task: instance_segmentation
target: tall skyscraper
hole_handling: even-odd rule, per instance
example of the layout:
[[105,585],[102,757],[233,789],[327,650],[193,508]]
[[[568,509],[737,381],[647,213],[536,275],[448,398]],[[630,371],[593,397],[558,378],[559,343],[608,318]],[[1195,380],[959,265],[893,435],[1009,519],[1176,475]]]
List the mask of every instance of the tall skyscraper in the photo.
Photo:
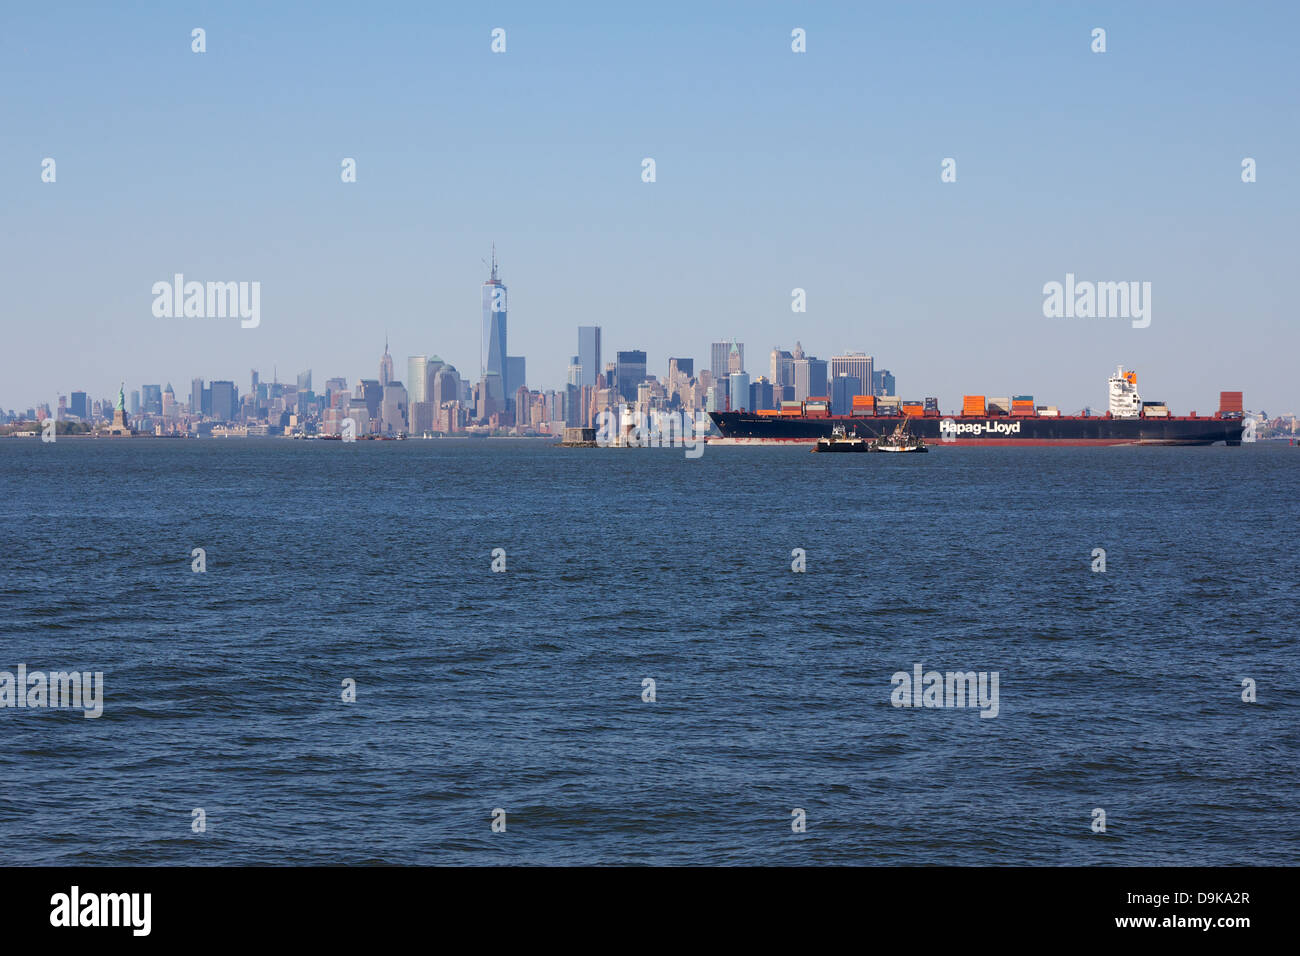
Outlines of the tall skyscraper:
[[852,410],[852,401],[855,396],[864,394],[862,382],[859,378],[846,372],[843,372],[831,379],[831,412],[836,415],[849,415]]
[[508,356],[506,362],[506,370],[505,383],[508,395],[513,397],[519,388],[526,386],[526,358],[521,356]]
[[391,381],[383,387],[381,422],[381,429],[384,434],[400,434],[407,431],[409,405],[407,392],[401,382]]
[[412,405],[426,401],[427,370],[428,360],[425,355],[408,356],[407,377],[406,381],[409,403]]
[[694,362],[693,358],[678,357],[669,357],[669,366],[668,379],[670,383],[676,381],[679,377],[683,377],[688,380],[694,377]]
[[735,411],[744,409],[748,410],[750,403],[750,382],[749,375],[742,371],[732,372],[729,378],[729,386],[730,406],[731,410]]
[[813,357],[804,357],[801,349],[797,349],[794,364],[795,384],[795,400],[803,401],[812,396],[822,397],[827,395],[827,362]]
[[481,379],[491,373],[500,376],[503,382],[506,378],[507,340],[507,321],[508,315],[507,288],[499,278],[494,246],[493,244],[490,278],[482,284],[482,324]]
[[859,394],[866,394],[870,384],[873,380],[873,358],[861,352],[848,352],[842,355],[834,356],[830,359],[829,372],[830,378],[833,384],[843,372],[857,379],[863,391]]
[[312,370],[309,369],[297,375],[297,387],[300,392],[312,391]]
[[793,356],[791,352],[777,348],[773,348],[770,359],[770,378],[774,387],[793,386]]
[[70,414],[83,421],[89,420],[89,410],[87,400],[87,394],[83,391],[75,391],[71,393],[69,409]]
[[191,415],[198,416],[203,413],[203,398],[204,386],[202,378],[193,378],[192,383],[190,405],[190,411]]
[[724,379],[730,374],[729,367],[729,362],[732,343],[725,341],[711,343],[709,368],[715,382]]
[[601,363],[601,328],[597,326],[580,326],[578,330],[579,342],[578,364],[582,366],[582,375],[579,386],[594,386],[596,379],[603,367]]
[[733,339],[728,355],[727,374],[731,374],[745,371],[744,356],[744,345],[738,342]]
[[873,372],[872,384],[873,394],[879,397],[895,395],[896,382],[894,377],[889,370],[882,370]]
[[394,364],[391,356],[389,352],[388,340],[386,335],[384,352],[381,357],[379,371],[379,381],[382,387],[393,381],[394,371]]
[[236,388],[232,381],[212,381],[210,385],[211,395],[211,416],[219,422],[231,422],[235,420],[238,407],[238,396]]
[[646,352],[638,350],[616,351],[616,387],[623,400],[630,402],[636,401],[638,387],[646,378]]
[[567,385],[580,388],[582,377],[582,366],[578,355],[573,356],[568,368]]

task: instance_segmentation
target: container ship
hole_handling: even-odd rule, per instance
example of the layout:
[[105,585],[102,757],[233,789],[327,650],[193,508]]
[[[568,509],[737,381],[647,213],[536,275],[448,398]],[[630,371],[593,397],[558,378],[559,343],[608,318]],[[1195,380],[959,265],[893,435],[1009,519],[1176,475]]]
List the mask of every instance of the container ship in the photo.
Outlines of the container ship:
[[784,401],[775,410],[710,412],[721,437],[710,441],[721,444],[812,443],[831,436],[838,425],[846,435],[872,438],[889,433],[905,418],[912,434],[932,444],[1032,446],[1037,445],[1208,445],[1222,442],[1233,447],[1241,444],[1244,425],[1242,392],[1221,391],[1219,410],[1212,416],[1174,416],[1163,402],[1142,401],[1137,388],[1137,373],[1120,366],[1109,381],[1109,410],[1104,414],[1061,415],[1056,406],[1036,405],[1031,395],[993,397],[965,395],[961,415],[941,415],[936,398],[908,402],[889,396],[854,396],[847,414],[833,414],[829,397],[815,397],[799,402]]

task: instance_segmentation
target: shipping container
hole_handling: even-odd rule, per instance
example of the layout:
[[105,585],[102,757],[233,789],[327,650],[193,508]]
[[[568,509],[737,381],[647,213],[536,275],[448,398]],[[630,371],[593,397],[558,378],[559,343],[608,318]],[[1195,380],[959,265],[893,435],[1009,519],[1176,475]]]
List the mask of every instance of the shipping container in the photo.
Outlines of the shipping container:
[[965,395],[963,398],[963,405],[962,412],[963,416],[983,416],[985,413],[985,397],[982,395]]
[[1221,395],[1219,412],[1224,413],[1242,413],[1244,410],[1243,399],[1243,392],[1239,391],[1222,391]]
[[855,395],[852,399],[852,404],[854,408],[875,406],[875,396],[871,395]]
[[1037,415],[1041,417],[1059,417],[1059,410],[1053,407],[1037,410]]

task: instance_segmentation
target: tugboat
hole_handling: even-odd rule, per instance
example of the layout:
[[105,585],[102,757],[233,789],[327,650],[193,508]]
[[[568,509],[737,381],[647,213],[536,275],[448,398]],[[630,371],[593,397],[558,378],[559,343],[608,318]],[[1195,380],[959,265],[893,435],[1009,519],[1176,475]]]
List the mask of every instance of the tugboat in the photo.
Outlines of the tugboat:
[[867,440],[856,435],[848,436],[843,425],[835,425],[829,438],[819,438],[812,449],[812,453],[825,452],[865,452],[869,450],[871,443]]
[[908,453],[922,453],[929,452],[926,443],[920,437],[910,434],[908,427],[908,419],[896,426],[890,435],[876,438],[869,443],[868,451],[875,452]]

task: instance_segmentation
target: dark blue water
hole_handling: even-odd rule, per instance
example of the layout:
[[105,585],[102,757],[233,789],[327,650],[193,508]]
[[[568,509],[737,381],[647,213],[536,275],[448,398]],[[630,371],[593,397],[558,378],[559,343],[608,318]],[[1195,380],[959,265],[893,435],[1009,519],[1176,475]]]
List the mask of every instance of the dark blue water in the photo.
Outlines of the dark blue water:
[[[0,668],[104,671],[106,707],[98,720],[67,710],[0,709],[0,859],[7,863],[1269,864],[1300,863],[1297,548],[1300,448],[935,449],[929,456],[812,456],[804,449],[712,448],[695,461],[678,451],[566,450],[526,441],[365,442],[0,440]],[[891,707],[892,673],[924,669],[999,672],[999,712]],[[807,573],[790,571],[792,548],[807,549]],[[1257,681],[1258,703],[1241,702],[1241,679]],[[191,572],[193,547],[207,549],[207,573]],[[807,833],[791,832],[792,808],[807,810]],[[1093,808],[1107,811],[1107,833],[1091,832]],[[192,809],[206,810],[207,832],[191,832]],[[507,832],[491,832],[493,809],[506,810]],[[489,570],[496,547],[506,549],[506,573]],[[1096,547],[1107,549],[1106,573],[1090,570]],[[641,700],[644,677],[657,681],[657,702]],[[357,681],[356,703],[340,699],[346,678]]]

